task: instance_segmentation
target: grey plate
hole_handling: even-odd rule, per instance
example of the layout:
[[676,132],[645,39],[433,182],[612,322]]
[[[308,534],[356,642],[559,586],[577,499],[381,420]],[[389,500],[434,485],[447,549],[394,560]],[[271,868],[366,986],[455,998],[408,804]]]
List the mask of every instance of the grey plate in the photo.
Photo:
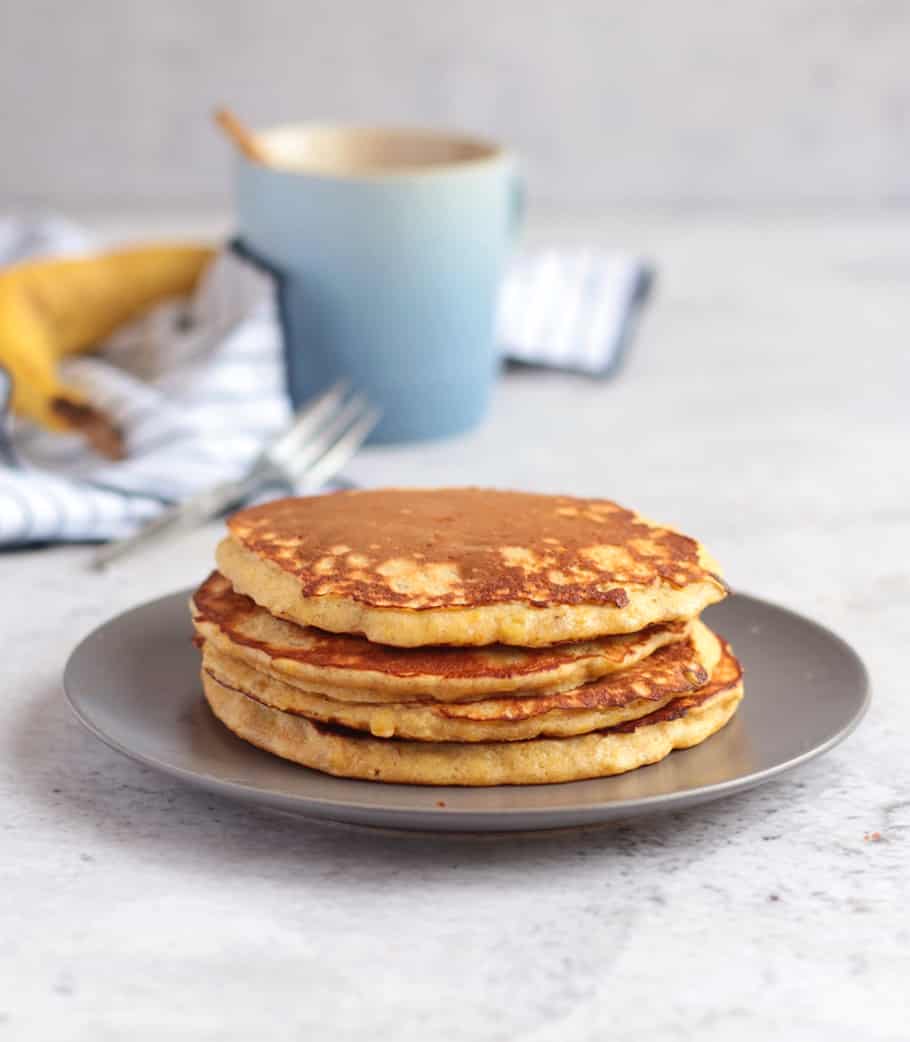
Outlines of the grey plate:
[[527,830],[583,825],[689,806],[739,792],[764,782],[832,748],[856,727],[868,705],[868,678],[860,658],[841,638],[806,618],[756,598],[737,594],[706,612],[706,620],[730,641],[746,668],[746,698],[729,726],[697,748],[676,752],[662,762],[617,777],[565,784],[477,789],[429,788],[338,779],[280,760],[237,739],[211,715],[201,696],[198,653],[191,643],[187,590],[141,605],[100,626],[75,649],[65,669],[64,688],[77,717],[96,737],[134,760],[193,785],[275,810],[372,826],[440,830]]

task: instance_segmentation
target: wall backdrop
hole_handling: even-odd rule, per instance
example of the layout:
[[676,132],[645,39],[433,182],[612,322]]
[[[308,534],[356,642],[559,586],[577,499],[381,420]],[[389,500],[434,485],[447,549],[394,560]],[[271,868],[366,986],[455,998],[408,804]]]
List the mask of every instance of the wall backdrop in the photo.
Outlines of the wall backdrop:
[[576,211],[594,206],[719,207],[736,206],[891,207],[910,203],[910,4],[903,0],[738,0],[724,5],[713,0],[351,0],[81,0],[77,3],[14,0],[4,6],[0,36],[0,204],[65,207],[221,207],[228,191],[226,150],[212,128],[208,114],[216,102],[227,102],[254,123],[316,118],[445,125],[504,138],[524,154],[535,204]]

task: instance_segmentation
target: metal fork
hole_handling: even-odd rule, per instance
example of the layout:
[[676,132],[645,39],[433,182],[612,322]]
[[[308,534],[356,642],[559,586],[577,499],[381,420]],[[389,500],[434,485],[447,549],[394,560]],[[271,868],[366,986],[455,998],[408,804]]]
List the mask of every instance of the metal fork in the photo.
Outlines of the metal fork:
[[303,407],[297,414],[291,427],[262,450],[241,478],[217,484],[168,509],[134,535],[100,547],[91,558],[91,568],[98,569],[168,535],[193,528],[215,517],[265,487],[277,486],[283,489],[306,491],[316,489],[338,473],[355,454],[379,420],[380,413],[361,393],[348,397],[348,384],[339,383]]

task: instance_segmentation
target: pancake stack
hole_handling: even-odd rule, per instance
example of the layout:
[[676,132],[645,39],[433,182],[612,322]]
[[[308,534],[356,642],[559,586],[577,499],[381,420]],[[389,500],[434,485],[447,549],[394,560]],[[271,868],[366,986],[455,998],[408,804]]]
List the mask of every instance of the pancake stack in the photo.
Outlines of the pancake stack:
[[191,610],[202,661],[202,687],[213,713],[237,736],[283,758],[338,776],[399,783],[478,786],[562,782],[622,773],[703,741],[730,720],[742,697],[742,670],[730,647],[698,619],[701,611],[727,593],[717,566],[698,542],[608,501],[477,489],[388,489],[279,500],[232,515],[212,573],[193,595]]

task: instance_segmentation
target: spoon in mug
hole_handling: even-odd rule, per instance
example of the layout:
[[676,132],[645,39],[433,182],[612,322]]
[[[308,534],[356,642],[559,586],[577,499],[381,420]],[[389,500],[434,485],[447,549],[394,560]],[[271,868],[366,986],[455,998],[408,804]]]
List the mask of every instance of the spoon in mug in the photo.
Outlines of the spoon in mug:
[[269,157],[255,135],[238,118],[231,110],[223,106],[214,111],[214,120],[235,146],[251,161],[265,165],[269,165]]

